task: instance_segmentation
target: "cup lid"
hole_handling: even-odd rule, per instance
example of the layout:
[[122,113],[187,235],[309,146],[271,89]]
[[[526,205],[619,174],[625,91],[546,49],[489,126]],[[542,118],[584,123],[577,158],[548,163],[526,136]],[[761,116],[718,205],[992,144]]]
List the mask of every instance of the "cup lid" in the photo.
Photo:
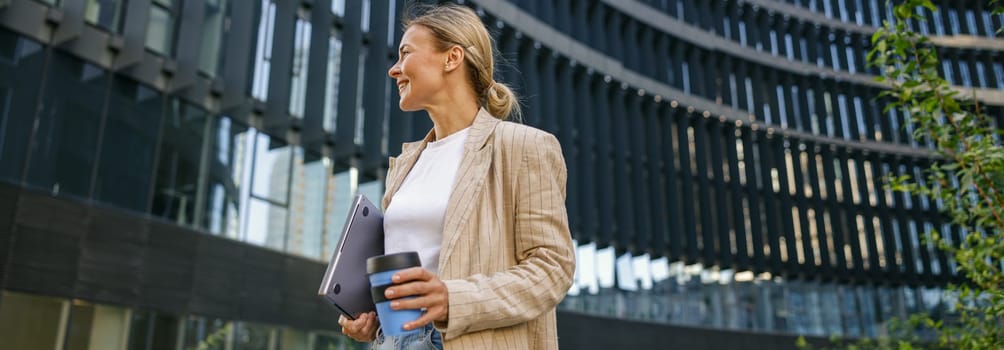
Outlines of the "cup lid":
[[420,258],[417,252],[409,251],[410,252],[405,252],[371,257],[367,259],[366,264],[368,274],[392,270],[421,266]]

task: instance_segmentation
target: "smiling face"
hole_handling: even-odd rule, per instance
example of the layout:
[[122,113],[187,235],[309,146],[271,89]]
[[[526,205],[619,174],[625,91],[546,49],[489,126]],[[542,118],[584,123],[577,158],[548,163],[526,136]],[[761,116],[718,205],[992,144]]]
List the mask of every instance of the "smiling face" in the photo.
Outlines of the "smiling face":
[[440,49],[432,32],[427,28],[421,25],[411,25],[403,35],[399,49],[399,59],[390,69],[388,73],[391,78],[395,79],[400,97],[399,106],[404,111],[414,111],[423,109],[436,102],[438,93],[442,91],[446,84],[445,74],[448,55],[446,51]]

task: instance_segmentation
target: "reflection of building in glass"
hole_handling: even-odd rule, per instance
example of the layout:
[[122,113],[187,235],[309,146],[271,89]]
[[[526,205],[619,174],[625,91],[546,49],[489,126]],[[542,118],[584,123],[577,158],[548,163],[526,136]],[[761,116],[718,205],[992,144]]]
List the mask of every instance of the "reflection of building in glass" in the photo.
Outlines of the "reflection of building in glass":
[[272,193],[287,193],[287,197],[280,200],[282,204],[272,203],[268,204],[267,229],[265,233],[265,246],[282,250],[287,248],[287,217],[289,209],[283,205],[292,201],[293,196],[298,195],[294,192],[300,186],[294,186],[290,189],[290,163],[292,159],[290,152],[284,148],[279,148],[267,151],[275,155],[272,158],[273,163],[265,165],[271,167],[271,176],[266,179],[255,179],[259,181],[264,180],[268,181],[270,190],[270,198]]
[[[217,340],[230,347],[276,344],[280,348],[323,348],[340,344],[333,309],[315,297],[318,278],[337,243],[353,194],[364,193],[377,204],[382,196],[381,173],[402,142],[420,138],[431,126],[424,115],[398,111],[385,71],[394,61],[403,2],[326,0],[233,2],[220,0],[88,1],[0,0],[0,290],[0,339],[13,339],[16,349],[54,343],[61,333],[73,347],[84,343],[81,337],[126,339],[129,348],[190,347]],[[891,15],[884,1],[665,0],[661,1],[474,1],[510,65],[501,65],[496,80],[511,83],[525,99],[526,122],[558,135],[569,168],[568,219],[578,244],[580,277],[559,311],[562,347],[661,348],[669,333],[686,349],[754,343],[793,344],[794,335],[876,335],[891,318],[917,311],[948,312],[940,287],[957,279],[954,262],[920,238],[935,227],[956,241],[964,234],[935,213],[938,203],[886,190],[886,175],[916,175],[933,161],[925,144],[903,128],[904,111],[882,111],[875,69],[864,65],[870,34]],[[951,2],[914,25],[938,44],[943,74],[953,85],[972,91],[994,115],[1003,115],[1004,61],[995,31],[1003,19],[970,2]]]

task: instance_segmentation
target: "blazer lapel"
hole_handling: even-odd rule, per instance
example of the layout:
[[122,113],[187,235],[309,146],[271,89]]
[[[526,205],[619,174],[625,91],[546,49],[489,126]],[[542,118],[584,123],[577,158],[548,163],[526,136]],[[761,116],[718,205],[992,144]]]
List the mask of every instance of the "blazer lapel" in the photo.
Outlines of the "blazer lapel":
[[487,142],[500,120],[492,116],[485,109],[480,109],[472,126],[465,145],[464,154],[457,172],[454,187],[449,199],[445,215],[443,234],[443,241],[441,248],[439,266],[444,266],[446,262],[463,231],[464,226],[480,199],[479,194],[488,176],[487,172],[492,161],[493,148],[491,144]]

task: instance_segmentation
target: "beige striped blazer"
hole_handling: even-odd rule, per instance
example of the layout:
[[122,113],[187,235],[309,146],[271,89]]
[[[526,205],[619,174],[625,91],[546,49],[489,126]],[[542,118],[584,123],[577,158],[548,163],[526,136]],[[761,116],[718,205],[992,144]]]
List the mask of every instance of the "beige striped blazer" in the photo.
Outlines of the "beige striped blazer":
[[[447,286],[449,294],[449,321],[435,324],[443,336],[445,349],[557,349],[555,308],[565,295],[572,282],[575,261],[564,200],[567,172],[559,143],[553,135],[528,126],[498,120],[482,109],[478,114],[469,132],[454,188],[447,205],[439,264],[439,276]],[[387,207],[434,133],[430,133],[423,141],[403,144],[401,156],[391,158],[382,205]]]

